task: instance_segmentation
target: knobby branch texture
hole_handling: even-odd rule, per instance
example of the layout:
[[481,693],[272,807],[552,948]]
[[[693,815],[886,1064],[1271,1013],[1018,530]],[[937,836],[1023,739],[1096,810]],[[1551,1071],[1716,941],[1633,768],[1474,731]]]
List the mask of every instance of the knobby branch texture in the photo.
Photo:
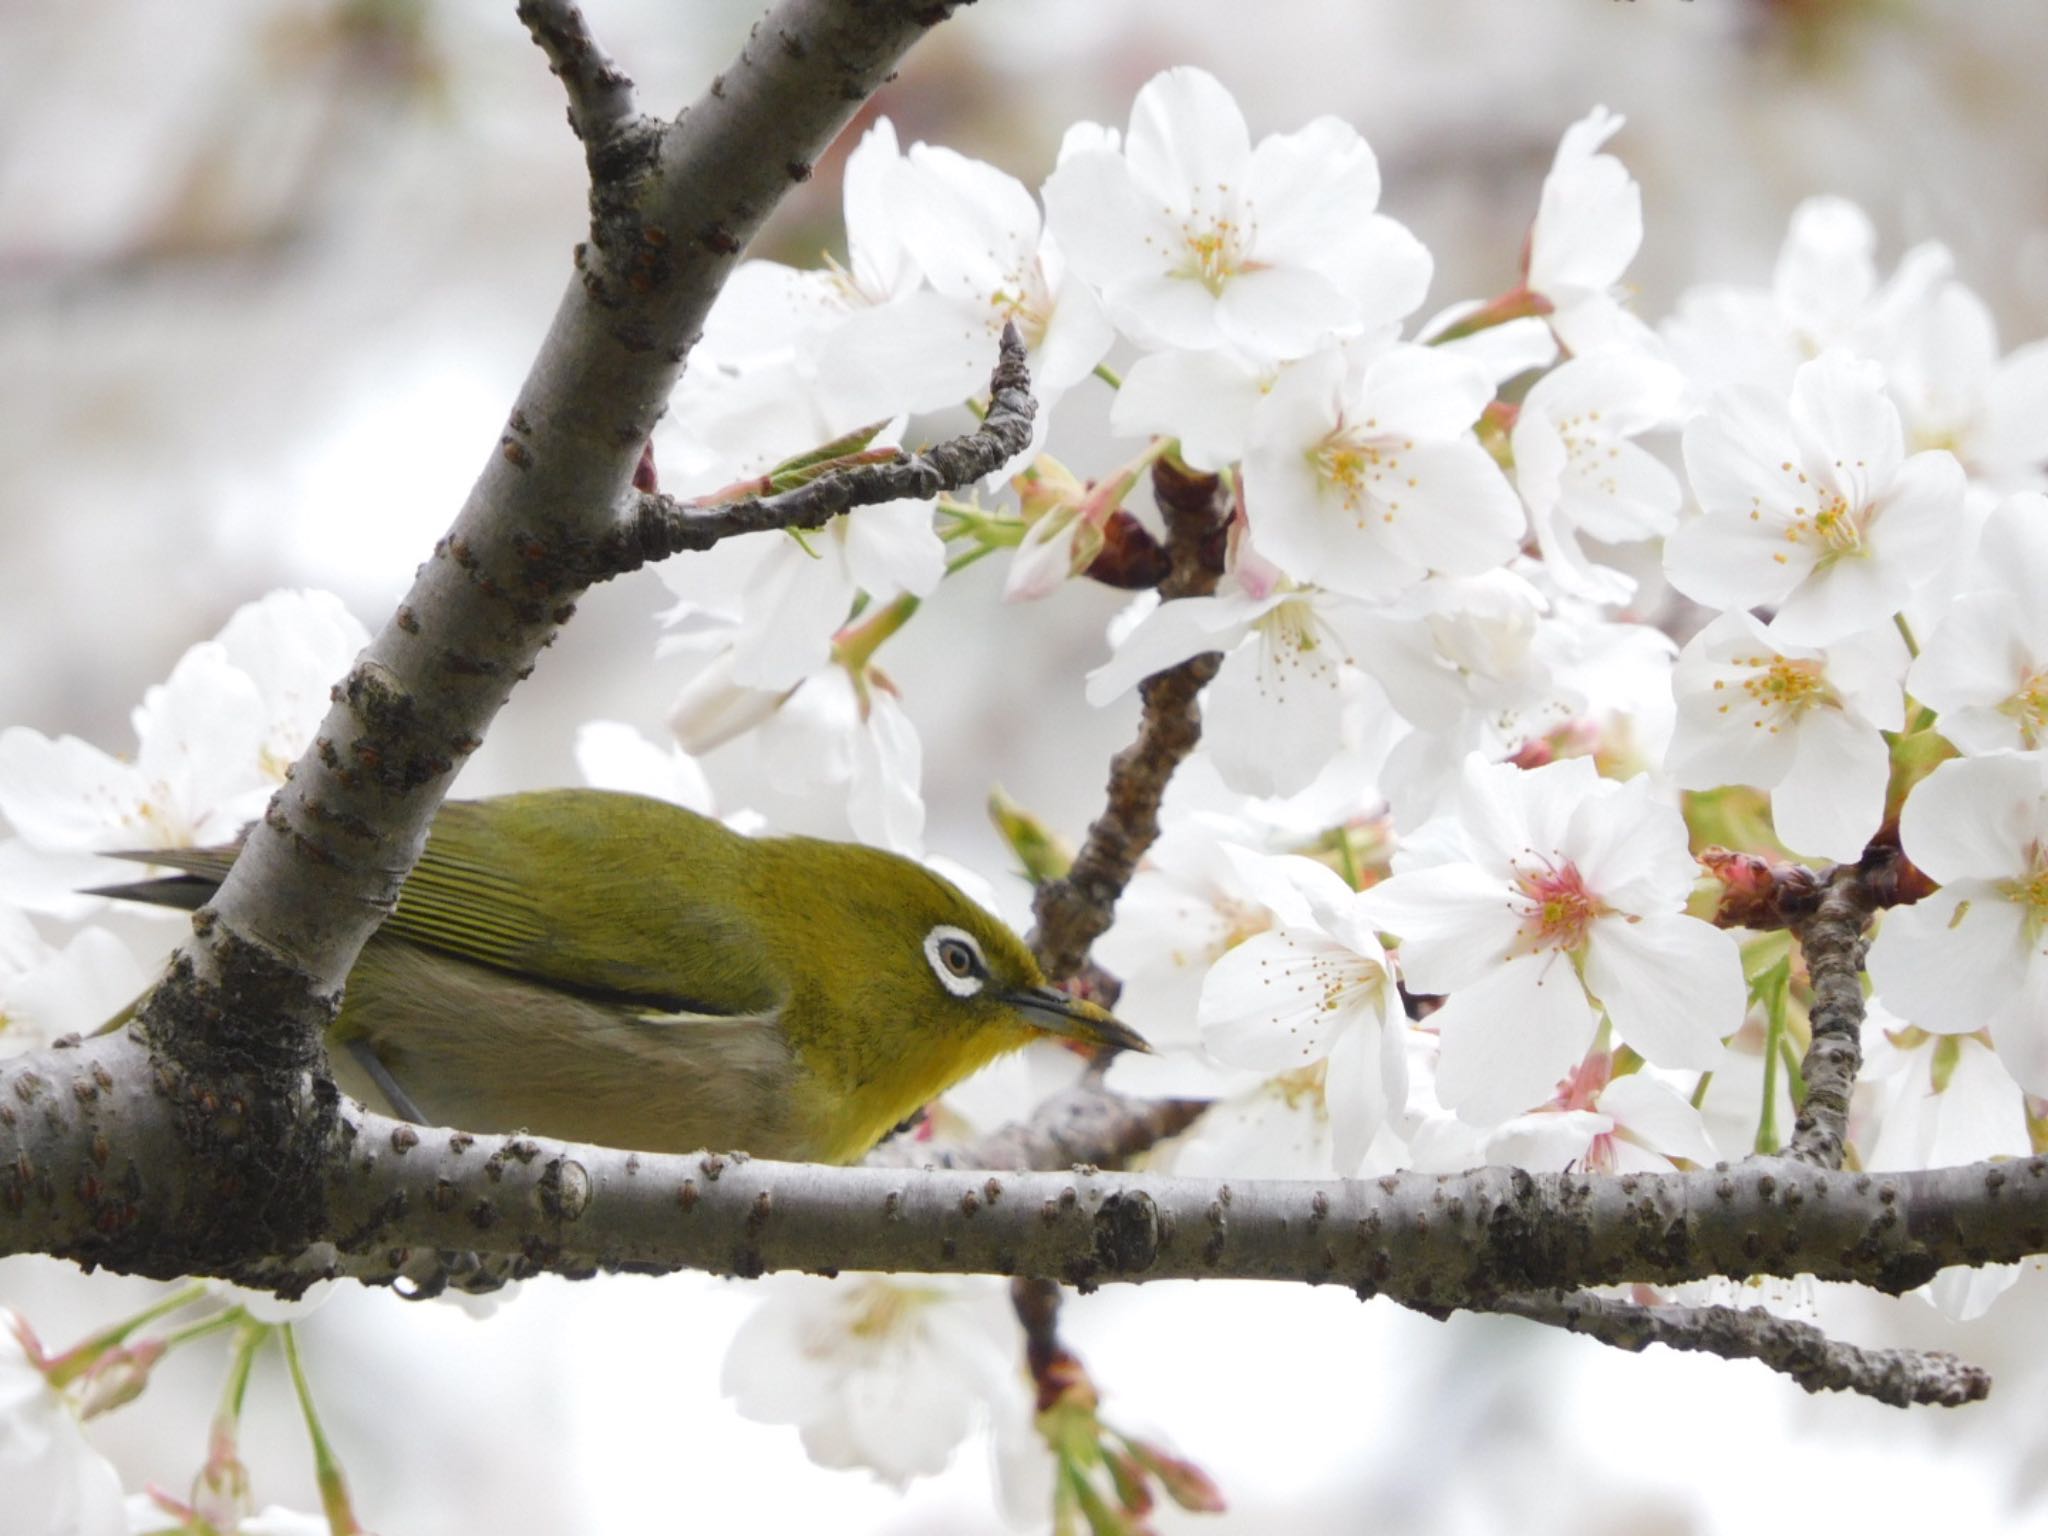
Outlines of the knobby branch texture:
[[593,555],[589,579],[600,580],[682,552],[708,549],[726,538],[764,531],[819,528],[850,509],[901,499],[926,499],[968,487],[1028,448],[1036,403],[1031,394],[1025,346],[1014,325],[1006,325],[999,346],[999,360],[991,377],[989,410],[975,431],[919,452],[901,454],[894,462],[845,466],[789,491],[700,510],[658,494],[640,494],[632,518],[614,528]]
[[15,1153],[0,1165],[0,1252],[37,1251],[160,1277],[201,1273],[290,1292],[332,1273],[393,1282],[445,1263],[441,1254],[507,1256],[517,1273],[696,1268],[743,1275],[783,1269],[971,1272],[1050,1277],[1076,1284],[1210,1277],[1335,1283],[1434,1309],[1494,1309],[1504,1297],[1598,1285],[1807,1273],[1900,1293],[1949,1265],[2013,1261],[2048,1248],[2048,1158],[1881,1175],[1825,1170],[1787,1158],[1670,1175],[1533,1174],[1498,1168],[1353,1180],[1234,1182],[1077,1168],[1061,1172],[811,1167],[708,1154],[659,1155],[414,1126],[341,1103],[322,1176],[324,1223],[313,1248],[228,1244],[186,1225],[194,1190],[234,1171],[195,1169],[167,1118],[129,1113],[155,1094],[142,1046],[123,1034],[0,1064],[0,1122]]
[[1985,1398],[1990,1391],[1990,1375],[1945,1353],[1897,1349],[1868,1349],[1830,1339],[1814,1325],[1765,1311],[1724,1306],[1643,1306],[1583,1292],[1504,1296],[1490,1309],[1583,1334],[1611,1346],[1639,1353],[1653,1343],[1682,1351],[1703,1352],[1733,1359],[1755,1359],[1788,1376],[1809,1392],[1846,1390],[1898,1407],[1922,1404],[1958,1406]]
[[[338,1100],[323,1088],[321,1039],[360,948],[391,908],[452,778],[517,683],[528,675],[594,575],[587,560],[637,508],[634,472],[718,291],[765,218],[910,47],[954,7],[941,0],[780,0],[703,98],[672,122],[640,115],[627,82],[567,0],[528,0],[521,13],[564,85],[591,171],[591,227],[549,331],[471,494],[395,613],[334,691],[330,711],[137,1020],[147,1060],[103,1059],[100,1070],[137,1070],[154,1095],[130,1103],[136,1123],[105,1128],[186,1166],[180,1226],[211,1239],[215,1261],[326,1233],[323,1199],[340,1120]],[[89,1165],[64,1176],[97,1181]]]
[[1807,1095],[1794,1125],[1790,1156],[1829,1169],[1843,1164],[1850,1101],[1861,1066],[1861,1031],[1865,1013],[1861,977],[1866,946],[1864,935],[1874,909],[1872,897],[1856,866],[1841,866],[1831,873],[1814,912],[1793,926],[1811,980],[1810,1043],[1801,1071]]
[[[1215,677],[1222,655],[1208,651],[1152,676],[1140,684],[1141,714],[1137,738],[1111,761],[1104,811],[1096,818],[1065,877],[1041,885],[1035,894],[1033,947],[1047,975],[1057,981],[1077,975],[1086,966],[1089,947],[1110,925],[1117,902],[1142,857],[1159,835],[1159,809],[1172,774],[1198,744],[1202,725],[1197,695]],[[1228,491],[1219,477],[1191,472],[1162,457],[1153,468],[1154,493],[1167,527],[1168,574],[1158,587],[1163,600],[1212,594],[1222,569],[1222,542],[1231,509]]]

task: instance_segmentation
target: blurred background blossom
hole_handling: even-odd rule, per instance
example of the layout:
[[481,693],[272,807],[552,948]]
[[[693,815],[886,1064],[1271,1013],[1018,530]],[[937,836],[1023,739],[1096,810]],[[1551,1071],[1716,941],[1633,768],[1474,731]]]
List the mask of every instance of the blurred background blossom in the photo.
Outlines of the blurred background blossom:
[[[9,0],[0,31],[0,719],[115,747],[143,690],[244,603],[280,586],[328,587],[374,628],[462,500],[554,308],[584,216],[584,171],[554,84],[505,0],[220,0],[212,5]],[[1841,193],[1871,213],[1884,272],[1917,240],[1943,240],[2010,348],[2048,332],[2048,12],[1975,0],[1364,0],[1248,7],[1223,0],[985,0],[936,31],[866,114],[1040,184],[1070,121],[1123,122],[1134,89],[1168,64],[1201,64],[1228,85],[1259,137],[1327,111],[1352,121],[1380,158],[1380,209],[1420,235],[1437,263],[1424,311],[1508,288],[1560,132],[1600,103],[1628,119],[1609,147],[1643,186],[1645,242],[1629,273],[1640,315],[1661,317],[1695,281],[1766,285],[1792,209],[1811,193]],[[2032,1325],[2048,1289],[2033,1269],[1986,1319],[1955,1325],[1918,1303],[1822,1291],[1821,1320],[1843,1337],[1957,1349],[1999,1373],[1992,1402],[1948,1414],[1808,1397],[1756,1367],[1654,1353],[1638,1360],[1501,1319],[1432,1322],[1341,1294],[1215,1285],[1115,1290],[1069,1303],[1062,1326],[1122,1419],[1168,1438],[1223,1485],[1230,1514],[1157,1517],[1161,1530],[1715,1532],[1822,1519],[1861,1529],[2048,1530],[2048,1431],[2030,1407],[2048,1383]],[[490,1321],[346,1289],[303,1328],[305,1352],[366,1517],[387,1532],[818,1529],[895,1534],[1002,1530],[984,1450],[904,1492],[809,1464],[792,1428],[750,1423],[719,1395],[720,1358],[754,1302],[746,1286],[686,1278],[534,1284]],[[1091,711],[1081,694],[1119,595],[1072,583],[1043,603],[996,608],[1003,576],[994,561],[961,577],[890,650],[890,670],[925,741],[926,846],[994,877],[1007,861],[980,808],[993,780],[1067,833],[1095,811],[1102,764],[1128,734],[1132,705]],[[664,716],[693,663],[652,651],[668,589],[647,573],[593,597],[463,774],[461,793],[576,781],[576,728],[603,717],[665,741]],[[593,23],[660,111],[697,94],[756,19],[755,0],[589,0]],[[219,1361],[197,1348],[168,1360],[140,1404],[91,1426],[129,1488],[184,1485],[201,1456]],[[60,1343],[156,1294],[148,1285],[14,1259],[0,1264],[0,1297]],[[263,1500],[314,1508],[312,1476],[281,1373],[259,1368],[243,1445]],[[778,215],[758,253],[803,266],[843,249],[838,174],[857,124]],[[777,792],[736,752],[707,764],[717,802],[798,829],[845,832],[841,800]],[[1127,458],[1085,406],[1065,406],[1061,457],[1087,475]],[[116,918],[158,945],[165,928]]]

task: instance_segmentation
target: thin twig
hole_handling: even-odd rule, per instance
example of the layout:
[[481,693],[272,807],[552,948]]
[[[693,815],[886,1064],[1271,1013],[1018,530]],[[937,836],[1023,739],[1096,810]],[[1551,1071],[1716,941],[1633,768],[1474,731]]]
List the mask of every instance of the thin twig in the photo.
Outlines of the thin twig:
[[830,472],[798,488],[775,495],[699,510],[659,494],[640,494],[635,513],[597,550],[593,569],[580,573],[593,581],[625,573],[681,552],[707,549],[724,539],[764,531],[818,528],[852,508],[902,499],[925,499],[964,488],[996,470],[1028,447],[1036,403],[1031,395],[1025,345],[1013,325],[1006,325],[990,384],[991,406],[975,431],[888,463],[855,465]]
[[1646,1306],[1580,1291],[1509,1295],[1486,1308],[1592,1337],[1617,1348],[1638,1353],[1652,1344],[1735,1359],[1754,1359],[1792,1378],[1808,1392],[1851,1391],[1897,1407],[1925,1404],[1956,1407],[1988,1396],[1990,1375],[1946,1353],[1899,1349],[1869,1349],[1828,1338],[1818,1327],[1761,1310],[1714,1306]]
[[1806,1091],[1787,1156],[1831,1170],[1843,1165],[1850,1101],[1861,1065],[1861,1031],[1864,1015],[1861,973],[1866,946],[1864,935],[1874,905],[1856,866],[1842,866],[1832,873],[1815,912],[1794,926],[1814,990],[1810,1018],[1811,1040],[1801,1069]]
[[603,151],[621,127],[638,120],[632,79],[616,65],[595,38],[576,0],[520,0],[516,12],[548,59],[551,72],[561,80],[569,99],[569,125],[584,144],[593,182],[602,181],[616,168],[607,166]]
[[865,1160],[869,1166],[928,1167],[1003,1170],[1057,1170],[1083,1165],[1105,1168],[1120,1167],[1162,1141],[1185,1130],[1209,1107],[1206,1101],[1176,1099],[1130,1100],[1105,1088],[1099,1077],[1091,1074],[1073,1087],[1044,1101],[1027,1120],[1008,1125],[964,1147],[945,1147],[898,1137],[882,1144]]
[[[1109,927],[1117,902],[1142,857],[1159,835],[1159,807],[1174,771],[1199,743],[1202,722],[1197,697],[1220,667],[1221,653],[1205,652],[1149,677],[1141,685],[1142,712],[1137,738],[1111,761],[1104,811],[1094,821],[1065,878],[1040,885],[1035,896],[1033,946],[1047,975],[1059,981],[1083,969],[1092,943]],[[1171,572],[1158,590],[1166,600],[1213,593],[1221,566],[1218,542],[1228,517],[1227,491],[1217,477],[1193,474],[1162,458],[1154,467],[1155,496],[1166,519]]]

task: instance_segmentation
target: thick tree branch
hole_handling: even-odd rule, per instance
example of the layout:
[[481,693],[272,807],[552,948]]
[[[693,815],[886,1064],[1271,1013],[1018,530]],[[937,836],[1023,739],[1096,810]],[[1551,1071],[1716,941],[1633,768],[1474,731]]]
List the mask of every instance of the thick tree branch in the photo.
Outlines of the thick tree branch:
[[509,1256],[515,1273],[698,1268],[746,1275],[773,1269],[865,1269],[1038,1275],[1076,1283],[1204,1277],[1330,1282],[1435,1308],[1490,1307],[1513,1294],[1619,1283],[1806,1273],[1899,1293],[1949,1265],[2008,1262],[2048,1250],[2048,1158],[1881,1175],[1823,1170],[1788,1160],[1687,1173],[1530,1175],[1505,1169],[1350,1180],[1236,1182],[1078,1170],[1044,1173],[808,1167],[713,1155],[669,1156],[416,1127],[339,1104],[316,1177],[325,1196],[316,1231],[224,1231],[194,1224],[195,1213],[233,1209],[230,1186],[249,1177],[248,1107],[223,1098],[179,1110],[205,1119],[213,1155],[198,1160],[132,1038],[118,1035],[0,1064],[0,1252],[44,1252],[118,1270],[163,1276],[213,1273],[261,1287],[299,1286],[330,1271],[389,1281],[434,1264],[435,1251]]
[[1811,979],[1810,1042],[1801,1071],[1807,1094],[1795,1124],[1788,1156],[1826,1168],[1842,1167],[1850,1102],[1861,1065],[1861,1031],[1864,1015],[1861,971],[1865,952],[1864,934],[1874,906],[1856,866],[1841,866],[1831,873],[1814,912],[1793,926]]
[[1850,1391],[1899,1407],[1923,1404],[1958,1406],[1987,1397],[1991,1385],[1989,1374],[1946,1353],[1901,1349],[1868,1349],[1830,1339],[1814,1325],[1764,1311],[1723,1306],[1644,1305],[1581,1292],[1502,1297],[1488,1309],[1580,1333],[1617,1348],[1638,1352],[1653,1344],[1725,1357],[1754,1359],[1792,1378],[1808,1392]]
[[[1159,807],[1173,772],[1200,742],[1201,720],[1197,697],[1219,668],[1221,654],[1209,651],[1148,678],[1141,684],[1141,717],[1137,738],[1111,761],[1104,811],[1096,818],[1065,877],[1040,885],[1035,895],[1033,946],[1048,976],[1061,981],[1084,968],[1090,946],[1110,926],[1116,904],[1143,855],[1159,835]],[[1231,511],[1226,488],[1217,476],[1195,474],[1162,457],[1154,466],[1154,492],[1167,524],[1170,572],[1159,588],[1163,600],[1212,594],[1222,567],[1220,542]]]
[[572,93],[614,129],[600,140],[581,122],[593,151],[592,233],[503,433],[449,533],[422,566],[404,603],[338,686],[311,748],[272,802],[138,1021],[175,1131],[197,1158],[241,1157],[182,1224],[218,1235],[224,1256],[245,1251],[253,1231],[312,1238],[324,1228],[321,1156],[339,1130],[332,1096],[316,1095],[322,1035],[360,948],[393,905],[455,771],[570,614],[587,578],[577,556],[610,536],[629,502],[642,449],[736,257],[785,192],[923,33],[952,10],[943,0],[781,0],[731,69],[672,126],[622,115],[621,89],[563,4],[542,2],[533,13]]

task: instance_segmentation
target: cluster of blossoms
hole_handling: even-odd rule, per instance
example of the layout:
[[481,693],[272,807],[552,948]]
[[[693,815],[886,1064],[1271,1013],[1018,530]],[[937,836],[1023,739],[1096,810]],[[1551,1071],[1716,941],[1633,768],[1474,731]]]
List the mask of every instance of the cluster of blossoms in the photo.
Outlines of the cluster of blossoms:
[[[1609,146],[1623,122],[1601,109],[1567,129],[1537,197],[1520,274],[1500,295],[1425,312],[1431,253],[1380,207],[1378,164],[1356,131],[1331,117],[1256,142],[1222,84],[1183,67],[1140,90],[1127,127],[1075,126],[1038,197],[1002,171],[873,126],[845,168],[847,259],[817,271],[747,263],[714,312],[656,452],[668,491],[710,499],[826,443],[865,449],[980,388],[1006,322],[1026,339],[1040,410],[1030,451],[971,499],[862,509],[814,535],[757,534],[676,566],[665,646],[705,656],[673,710],[679,752],[599,724],[580,743],[589,777],[711,808],[697,754],[749,737],[778,789],[842,793],[857,836],[921,853],[920,739],[879,656],[954,571],[1007,552],[1009,599],[1046,599],[1091,570],[1152,463],[1220,477],[1235,508],[1215,595],[1132,605],[1085,687],[1099,705],[1192,655],[1220,652],[1201,752],[1175,779],[1166,824],[1095,956],[1126,983],[1120,1011],[1162,1050],[1114,1064],[1111,1084],[1135,1094],[1206,1094],[1217,1106],[1165,1155],[1180,1170],[1347,1176],[1398,1168],[1667,1169],[1776,1147],[1801,1018],[1785,938],[1717,928],[1700,852],[1710,845],[1825,864],[1893,835],[1938,894],[1883,916],[1871,951],[1870,1072],[1851,1129],[1863,1167],[2027,1153],[2048,1064],[2048,343],[2002,355],[1988,314],[1937,246],[1915,248],[1881,279],[1869,220],[1836,198],[1798,208],[1768,287],[1698,287],[1658,326],[1632,311],[1624,279],[1643,235],[1639,189]],[[95,850],[218,839],[255,811],[361,636],[331,604],[294,596],[253,608],[144,702],[133,766],[19,729],[0,735],[0,894],[29,909],[72,916]],[[873,1280],[833,1301],[793,1287],[784,1320],[743,1334],[732,1384],[744,1412],[798,1424],[816,1456],[907,1477],[940,1465],[977,1413],[1007,1423],[1020,1379],[986,1354],[985,1290]],[[27,1018],[89,967],[1,910],[0,1015]],[[1092,409],[1132,445],[1129,461],[1081,477],[1044,452],[1064,418]],[[879,1447],[859,1419],[879,1401],[918,1423]],[[1996,1279],[1941,1287],[1958,1308],[1987,1305]],[[72,1028],[108,1008],[98,996],[71,1005]],[[899,1360],[934,1389],[905,1394]]]

